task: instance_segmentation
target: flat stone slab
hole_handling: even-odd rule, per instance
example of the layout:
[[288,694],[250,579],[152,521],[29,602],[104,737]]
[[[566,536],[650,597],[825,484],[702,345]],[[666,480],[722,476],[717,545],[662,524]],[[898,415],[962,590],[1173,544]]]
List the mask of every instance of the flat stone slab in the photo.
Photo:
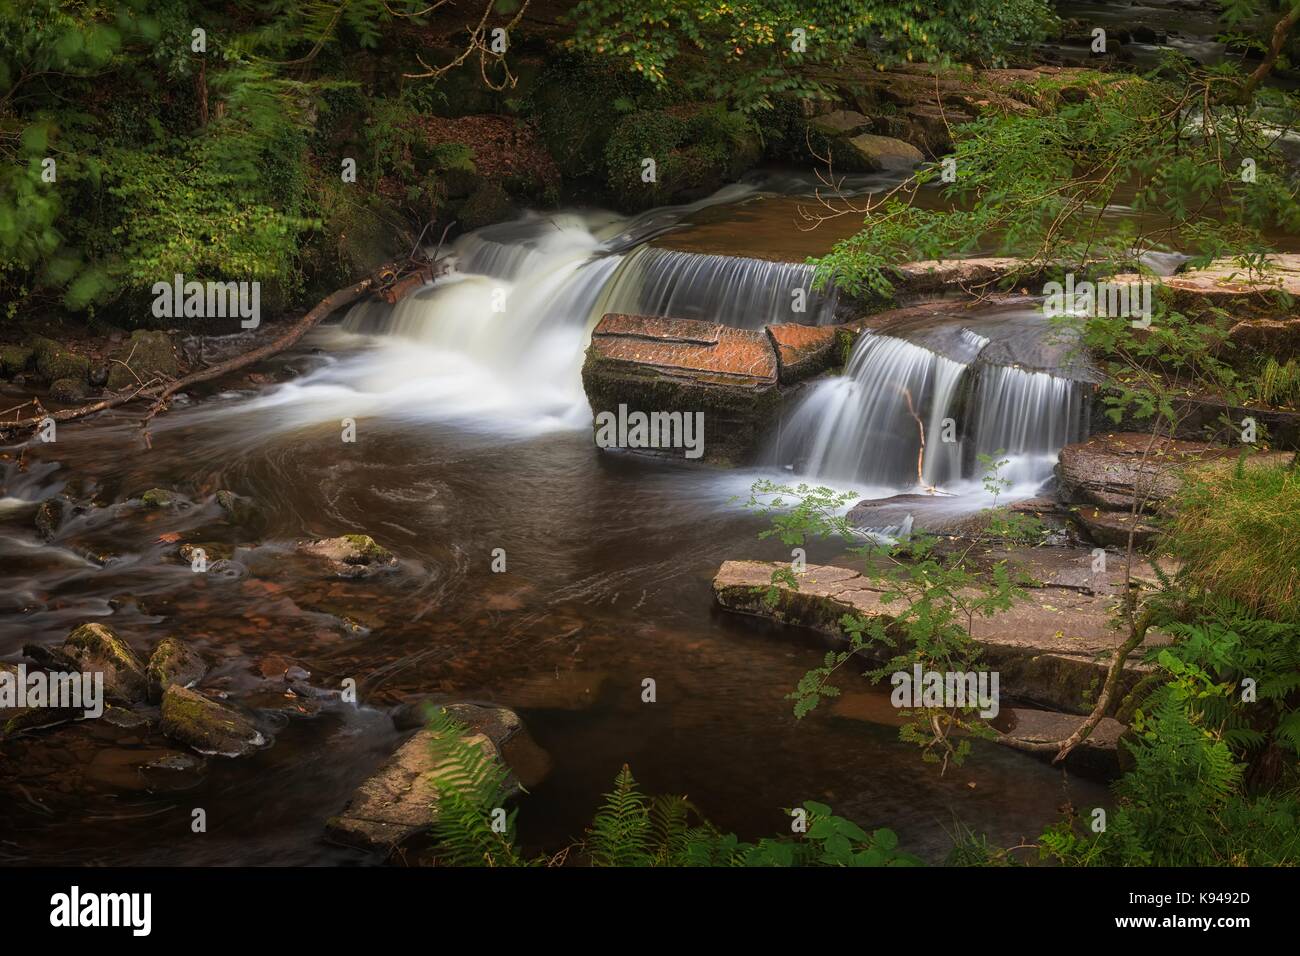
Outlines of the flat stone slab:
[[774,386],[778,379],[777,354],[764,331],[738,329],[699,321],[610,314],[604,317],[593,332],[589,356],[596,360],[641,366],[671,375],[688,377],[701,382],[762,388]]
[[[1114,650],[1123,643],[1124,635],[1111,625],[1116,599],[1100,590],[1085,589],[1069,577],[1059,585],[1043,582],[1029,590],[1029,598],[990,618],[977,618],[972,625],[972,636],[981,644],[988,664],[1000,671],[1001,690],[1008,696],[1035,702],[1070,713],[1089,713],[1093,694]],[[713,581],[714,596],[724,609],[812,629],[836,639],[847,639],[840,622],[846,613],[889,620],[902,604],[884,602],[884,588],[853,569],[811,564],[799,578],[798,591],[778,584],[775,606],[764,601],[774,569],[789,565],[756,561],[725,561]],[[1125,685],[1133,683],[1147,668],[1139,662],[1143,649],[1165,643],[1165,637],[1152,633],[1126,665]]]

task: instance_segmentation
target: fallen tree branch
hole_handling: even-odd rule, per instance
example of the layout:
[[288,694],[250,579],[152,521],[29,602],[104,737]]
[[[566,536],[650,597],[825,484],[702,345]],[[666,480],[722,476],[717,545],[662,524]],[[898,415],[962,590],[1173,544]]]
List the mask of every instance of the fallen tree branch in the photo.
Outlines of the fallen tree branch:
[[331,293],[271,342],[230,359],[204,368],[169,383],[147,383],[136,391],[125,392],[81,406],[0,424],[0,432],[39,428],[46,421],[64,422],[78,419],[142,399],[152,399],[153,403],[145,422],[162,410],[169,398],[181,390],[224,376],[269,358],[295,345],[305,334],[338,309],[356,301],[368,292],[381,290],[393,284],[403,274],[421,270],[431,279],[435,274],[436,258],[427,262],[415,260],[402,264],[387,263],[356,283]]

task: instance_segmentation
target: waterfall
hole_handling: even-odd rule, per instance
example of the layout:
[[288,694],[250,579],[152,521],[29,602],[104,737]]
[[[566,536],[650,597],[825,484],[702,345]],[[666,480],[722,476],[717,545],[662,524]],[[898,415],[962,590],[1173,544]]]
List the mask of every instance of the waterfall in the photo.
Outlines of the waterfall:
[[1060,448],[1082,437],[1085,430],[1084,390],[1075,381],[1043,372],[988,364],[979,371],[974,411],[974,427],[977,454],[992,456],[1002,451],[1009,464],[1000,472],[1016,486],[1040,482],[1050,475]]
[[[922,431],[926,437],[926,453],[920,469],[927,482],[943,481],[961,460],[958,450],[944,448],[939,440],[943,419],[951,406],[967,366],[897,338],[867,335],[860,339],[842,376],[818,384],[781,427],[781,444],[790,444],[803,472],[828,480],[846,481],[862,480],[875,487],[907,487],[917,483]],[[787,457],[783,447],[775,454]]]
[[842,375],[816,383],[783,422],[767,454],[768,463],[792,466],[797,473],[836,483],[856,483],[881,496],[918,487],[953,487],[966,482],[980,482],[985,471],[977,456],[999,453],[1009,462],[999,472],[1019,489],[1039,485],[1051,475],[1059,448],[1085,434],[1085,390],[1071,379],[1045,372],[983,362],[978,358],[991,339],[962,327],[950,343],[951,356],[888,334],[862,333]]
[[750,329],[783,322],[818,325],[833,321],[836,296],[833,290],[825,293],[813,291],[813,265],[668,250],[644,245],[627,256],[611,286],[606,302],[606,311],[694,319]]

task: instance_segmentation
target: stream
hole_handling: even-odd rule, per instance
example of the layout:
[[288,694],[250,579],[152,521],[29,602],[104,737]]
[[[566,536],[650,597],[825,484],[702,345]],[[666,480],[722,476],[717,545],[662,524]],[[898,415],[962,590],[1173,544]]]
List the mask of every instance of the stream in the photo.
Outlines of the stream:
[[[515,708],[554,764],[549,777],[522,800],[518,831],[525,848],[554,850],[576,840],[624,762],[648,792],[684,793],[717,825],[751,840],[789,827],[783,808],[816,799],[863,825],[895,828],[905,849],[940,862],[962,825],[1005,847],[1035,838],[1063,806],[1105,803],[1105,786],[1003,748],[978,743],[967,764],[942,773],[899,739],[887,691],[846,673],[842,700],[797,722],[785,696],[826,651],[817,637],[732,616],[715,608],[710,579],[725,558],[789,558],[741,502],[756,478],[822,477],[834,486],[885,495],[908,490],[907,473],[861,461],[857,446],[912,427],[846,387],[868,390],[886,342],[925,379],[918,389],[948,395],[965,366],[900,339],[876,339],[876,355],[854,355],[866,378],[824,385],[847,452],[774,449],[766,466],[730,472],[597,450],[579,374],[589,328],[607,310],[705,318],[753,328],[785,319],[790,287],[811,282],[809,267],[723,258],[728,233],[786,235],[802,256],[826,250],[834,237],[798,233],[789,213],[804,183],[788,180],[739,183],[698,204],[626,218],[586,210],[531,217],[461,237],[457,274],[393,306],[361,303],[262,369],[273,384],[209,391],[153,420],[146,450],[133,412],[59,428],[57,443],[4,449],[0,511],[0,660],[19,661],[24,643],[55,644],[86,620],[108,623],[143,655],[169,633],[194,644],[213,666],[202,685],[254,709],[272,744],[247,759],[176,759],[177,748],[152,729],[87,720],[8,744],[0,769],[0,862],[48,864],[316,864],[371,861],[365,854],[326,843],[322,825],[401,742],[388,709],[418,694],[497,702]],[[1031,495],[1074,430],[1070,389],[1045,372],[1010,383],[988,377],[989,441],[1013,449],[1018,493]],[[328,577],[292,548],[297,541],[354,532],[370,534],[402,559],[397,573],[351,582]],[[34,532],[36,506],[53,493],[94,504],[43,543]],[[175,555],[176,535],[230,547],[216,573],[196,574]],[[955,460],[936,460],[927,474],[974,510],[988,501]],[[226,523],[214,495],[224,488],[256,502],[257,534]],[[1033,312],[986,316],[983,347]],[[157,486],[185,495],[173,508],[142,508],[139,495]],[[288,695],[276,676],[292,665],[315,696]],[[829,321],[834,295],[814,296],[804,322]],[[347,677],[360,687],[359,706],[336,696]],[[207,833],[190,831],[193,809],[206,810]],[[641,702],[644,678],[657,681],[657,702]],[[493,549],[505,549],[507,571],[492,572]],[[343,419],[356,421],[356,442],[341,441]],[[880,189],[887,181],[862,178],[856,189]],[[812,548],[808,560],[831,559],[834,550]],[[1025,422],[1025,404],[1044,413]]]

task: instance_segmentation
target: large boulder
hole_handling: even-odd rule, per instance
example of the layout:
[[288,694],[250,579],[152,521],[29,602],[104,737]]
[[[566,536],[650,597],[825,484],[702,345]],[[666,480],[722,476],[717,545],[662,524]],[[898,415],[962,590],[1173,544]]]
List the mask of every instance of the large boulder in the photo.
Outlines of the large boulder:
[[866,133],[862,133],[845,140],[836,156],[850,156],[849,168],[869,172],[907,170],[925,161],[924,155],[917,147],[898,139]]
[[[1079,587],[1078,582],[1053,573],[1037,588],[1032,600],[1020,602],[987,618],[977,617],[972,624],[972,638],[981,646],[983,662],[1000,673],[1000,691],[1005,696],[1038,703],[1057,710],[1085,714],[1090,712],[1095,688],[1105,676],[1109,657],[1127,636],[1113,626],[1113,599],[1108,588]],[[787,562],[725,561],[712,582],[716,600],[725,610],[812,629],[839,641],[848,638],[843,622],[846,615],[877,619],[888,628],[893,621],[901,603],[885,599],[891,587],[886,581],[875,579],[848,568],[810,565],[797,577],[798,589],[771,582],[773,570],[790,568]],[[1126,692],[1146,670],[1138,654],[1127,662],[1122,682]],[[884,663],[888,655],[878,648],[867,649],[874,663]],[[1166,639],[1153,633],[1145,640],[1143,648],[1162,644]]]
[[179,365],[171,335],[163,331],[135,330],[129,339],[114,351],[110,365],[107,387],[115,391],[130,388],[138,388],[148,382],[163,379],[173,379],[178,375]]
[[[595,414],[614,413],[623,405],[630,412],[704,414],[703,460],[716,463],[733,463],[748,458],[766,437],[787,395],[785,386],[793,386],[833,365],[839,353],[834,328],[776,324],[760,330],[741,329],[703,321],[612,313],[604,316],[593,332],[582,374],[587,395]],[[679,449],[664,453],[681,457]]]

